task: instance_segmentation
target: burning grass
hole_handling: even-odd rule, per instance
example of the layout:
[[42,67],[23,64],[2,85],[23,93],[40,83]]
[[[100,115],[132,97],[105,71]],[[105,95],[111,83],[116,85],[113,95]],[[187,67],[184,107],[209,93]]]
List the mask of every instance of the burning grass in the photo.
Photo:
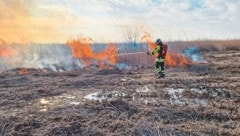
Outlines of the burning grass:
[[[92,44],[92,38],[83,38],[81,39],[68,41],[66,45],[62,44],[44,45],[26,45],[19,48],[17,45],[4,47],[3,49],[0,49],[1,54],[0,59],[3,59],[0,63],[3,67],[1,70],[4,69],[20,67],[47,69],[51,69],[53,71],[64,71],[80,69],[94,69],[96,70],[113,69],[117,68],[121,70],[126,69],[133,69],[153,67],[156,56],[149,57],[145,52],[150,51],[156,46],[153,42],[148,39],[147,43],[139,43],[135,45],[129,44],[128,43],[122,44],[114,44],[112,43],[103,45]],[[175,48],[170,48],[171,44],[169,47],[169,51],[166,58],[166,66],[171,67],[183,67],[191,63],[194,54],[188,54],[188,56],[184,56],[186,55],[180,51],[175,50]],[[23,71],[19,73],[24,73]],[[134,47],[127,47],[132,46]],[[103,47],[100,49],[98,48]]]
[[[111,65],[115,65],[117,62],[117,54],[116,45],[115,45],[112,43],[108,44],[104,50],[100,52],[96,53],[94,53],[90,42],[93,40],[90,38],[81,38],[83,39],[68,41],[67,43],[71,49],[73,57],[79,59],[83,62],[85,66],[94,65],[92,64],[96,63],[100,69],[103,69]],[[98,62],[95,62],[96,60]]]
[[[171,51],[168,51],[168,52],[166,56],[166,66],[173,67],[181,67],[185,66],[185,65],[190,63],[190,60],[189,60],[182,54],[178,52],[175,52],[175,50]],[[146,41],[147,45],[148,43],[148,47],[152,52],[156,47],[157,45],[156,44],[153,40],[153,39],[150,33],[149,33],[145,31],[144,30],[144,34],[142,38],[141,37],[141,41]]]

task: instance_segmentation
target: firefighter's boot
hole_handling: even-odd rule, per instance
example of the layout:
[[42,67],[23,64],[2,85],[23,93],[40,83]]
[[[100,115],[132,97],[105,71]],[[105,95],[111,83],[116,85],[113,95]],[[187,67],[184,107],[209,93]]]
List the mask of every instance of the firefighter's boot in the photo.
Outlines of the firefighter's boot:
[[165,78],[165,74],[161,73],[158,77],[159,78]]

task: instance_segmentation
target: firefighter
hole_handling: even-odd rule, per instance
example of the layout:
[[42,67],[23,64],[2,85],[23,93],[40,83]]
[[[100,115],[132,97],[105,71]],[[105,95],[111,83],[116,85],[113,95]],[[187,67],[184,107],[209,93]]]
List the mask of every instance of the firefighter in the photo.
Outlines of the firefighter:
[[158,78],[164,78],[165,76],[165,67],[164,65],[165,59],[167,52],[167,45],[163,44],[161,40],[162,39],[157,39],[155,43],[158,46],[151,52],[147,52],[148,55],[154,55],[158,53],[155,63],[156,71],[158,74]]

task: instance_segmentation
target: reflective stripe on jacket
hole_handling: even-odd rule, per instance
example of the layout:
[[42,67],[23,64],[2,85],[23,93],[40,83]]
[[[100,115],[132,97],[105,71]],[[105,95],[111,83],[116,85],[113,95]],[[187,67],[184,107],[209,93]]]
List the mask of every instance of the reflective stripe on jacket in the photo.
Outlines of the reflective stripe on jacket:
[[164,62],[165,60],[166,59],[159,57],[161,58],[156,58],[156,60],[154,61],[159,62]]
[[[152,52],[151,54],[154,55],[160,52],[161,48],[161,46],[159,44]],[[165,60],[165,58],[163,58],[159,56],[158,56],[155,61],[158,62],[164,62]]]

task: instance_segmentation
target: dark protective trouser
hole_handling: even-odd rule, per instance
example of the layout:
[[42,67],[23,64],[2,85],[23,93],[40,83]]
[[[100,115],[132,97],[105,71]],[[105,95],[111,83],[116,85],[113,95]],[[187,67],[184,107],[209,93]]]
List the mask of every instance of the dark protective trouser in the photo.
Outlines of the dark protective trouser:
[[157,58],[155,63],[156,71],[159,75],[165,75],[165,68],[164,63],[165,59],[159,58]]

